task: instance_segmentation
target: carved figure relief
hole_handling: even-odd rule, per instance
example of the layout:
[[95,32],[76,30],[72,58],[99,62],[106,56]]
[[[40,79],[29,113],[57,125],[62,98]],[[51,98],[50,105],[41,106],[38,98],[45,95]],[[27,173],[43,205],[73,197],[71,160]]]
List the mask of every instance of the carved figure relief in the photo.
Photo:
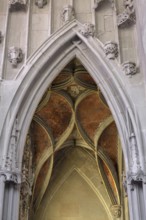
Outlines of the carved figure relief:
[[26,9],[27,1],[28,0],[9,0],[9,8],[13,10],[17,10]]
[[62,15],[61,15],[63,23],[68,22],[74,19],[75,17],[75,13],[74,8],[70,5],[68,5],[64,7],[62,11]]
[[13,47],[15,46],[11,47],[10,47],[8,51],[8,58],[13,67],[17,67],[17,64],[21,62],[23,58],[23,54],[21,49],[17,47]]
[[123,70],[127,76],[128,75],[131,76],[136,74],[137,70],[136,64],[133,62],[127,61],[129,62],[125,62],[121,65],[123,66]]
[[35,3],[39,8],[43,8],[43,6],[47,4],[47,0],[36,0]]
[[95,33],[95,26],[93,24],[89,23],[85,23],[80,31],[80,33],[84,36],[88,38],[88,37],[92,36],[93,37]]
[[113,60],[117,58],[118,56],[118,44],[114,42],[110,41],[108,42],[106,42],[104,46],[105,53],[108,59],[112,59]]
[[117,23],[119,27],[125,27],[132,24],[135,24],[136,20],[136,18],[134,6],[133,0],[124,0],[125,11],[124,9],[123,13],[119,14],[117,17]]

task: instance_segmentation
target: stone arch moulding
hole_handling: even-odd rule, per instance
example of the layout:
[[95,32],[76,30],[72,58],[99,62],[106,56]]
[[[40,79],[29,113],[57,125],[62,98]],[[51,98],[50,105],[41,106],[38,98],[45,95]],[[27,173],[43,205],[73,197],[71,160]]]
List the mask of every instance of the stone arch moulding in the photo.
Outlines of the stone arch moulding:
[[[17,163],[19,176],[21,176],[21,164],[23,155],[23,151],[26,137],[33,115],[42,96],[47,88],[64,67],[75,57],[77,57],[90,74],[101,90],[110,108],[117,126],[122,144],[124,155],[128,179],[129,181],[129,185],[138,181],[143,181],[144,176],[144,165],[142,147],[142,139],[140,136],[140,126],[137,119],[137,116],[134,110],[132,102],[128,96],[122,77],[122,69],[116,61],[109,61],[105,55],[102,43],[93,36],[86,36],[82,35],[83,25],[74,20],[64,25],[63,27],[48,38],[43,44],[27,61],[13,81],[16,87],[3,124],[3,128],[1,138],[1,145],[3,148],[2,157],[4,158],[9,155],[10,149],[14,151],[11,157]],[[3,158],[2,171],[5,170],[5,163],[8,163]],[[133,216],[132,212],[134,212],[134,206],[130,214]],[[14,141],[14,136],[16,137]]]

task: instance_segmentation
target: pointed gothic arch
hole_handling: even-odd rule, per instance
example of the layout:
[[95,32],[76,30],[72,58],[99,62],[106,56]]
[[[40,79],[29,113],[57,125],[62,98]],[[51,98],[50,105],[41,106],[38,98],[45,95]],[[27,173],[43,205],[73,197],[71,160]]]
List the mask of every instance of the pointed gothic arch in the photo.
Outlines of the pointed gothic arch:
[[[121,141],[124,154],[125,162],[127,171],[131,172],[129,178],[131,178],[129,184],[133,181],[143,180],[142,171],[144,168],[142,144],[140,134],[140,129],[137,116],[133,109],[134,109],[133,104],[126,91],[122,77],[122,71],[117,61],[109,61],[106,57],[104,52],[102,43],[92,36],[84,37],[80,31],[83,27],[80,23],[75,20],[68,23],[46,40],[43,44],[27,61],[18,74],[15,79],[16,85],[16,89],[10,104],[3,126],[3,130],[1,142],[3,149],[2,155],[5,157],[9,152],[13,145],[15,145],[16,159],[18,166],[18,174],[21,179],[21,168],[24,146],[27,133],[34,113],[40,100],[47,88],[66,65],[75,57],[77,57],[90,74],[103,93],[112,113],[117,126]],[[14,143],[13,137],[17,135],[17,141]],[[10,128],[6,128],[8,123]],[[5,167],[6,160],[3,165]]]

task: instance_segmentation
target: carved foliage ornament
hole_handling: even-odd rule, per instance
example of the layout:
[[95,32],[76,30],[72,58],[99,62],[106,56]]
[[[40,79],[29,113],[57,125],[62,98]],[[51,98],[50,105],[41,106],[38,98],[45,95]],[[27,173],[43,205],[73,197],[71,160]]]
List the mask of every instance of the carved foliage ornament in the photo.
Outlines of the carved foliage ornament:
[[114,42],[110,41],[108,42],[106,42],[104,46],[105,53],[108,59],[113,59],[113,60],[117,58],[118,56],[118,44]]
[[123,13],[119,14],[117,17],[117,22],[119,27],[123,27],[133,24],[135,24],[136,20],[135,10],[134,8],[134,4],[133,0],[124,0],[125,11],[124,9]]
[[85,23],[80,31],[80,33],[84,36],[88,38],[88,37],[92,36],[93,37],[95,33],[95,26],[93,24],[89,23]]
[[128,75],[131,76],[136,74],[137,70],[136,64],[133,62],[127,61],[129,62],[125,62],[122,64],[123,70],[127,76]]
[[47,0],[36,0],[35,3],[39,8],[43,8],[43,6],[47,4]]
[[65,22],[68,22],[74,19],[75,17],[75,13],[74,8],[70,5],[68,5],[63,8],[61,18],[62,16],[62,20],[65,24]]
[[17,10],[22,9],[26,9],[27,1],[28,0],[9,0],[9,8],[12,9]]
[[13,67],[17,67],[17,64],[21,62],[23,58],[23,54],[21,49],[17,47],[13,47],[15,46],[11,47],[10,47],[8,51],[8,58]]

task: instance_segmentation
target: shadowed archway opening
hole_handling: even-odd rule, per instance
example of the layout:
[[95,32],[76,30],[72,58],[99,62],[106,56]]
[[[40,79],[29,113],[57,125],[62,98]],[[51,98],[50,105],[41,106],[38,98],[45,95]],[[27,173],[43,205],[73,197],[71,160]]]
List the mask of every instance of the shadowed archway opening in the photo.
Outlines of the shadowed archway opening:
[[[118,218],[121,219],[128,218],[127,209],[125,213],[125,205],[127,201],[122,185],[122,176],[124,169],[123,158],[119,136],[115,122],[109,107],[100,89],[96,84],[86,69],[78,59],[74,58],[59,74],[45,92],[36,110],[31,123],[24,150],[22,173],[28,171],[26,176],[27,182],[31,182],[30,189],[31,193],[24,196],[25,182],[22,186],[21,195],[20,215],[29,215],[29,219],[51,219],[55,220],[68,218],[75,219],[84,219],[89,218],[93,220],[100,216],[101,220]],[[88,215],[85,213],[89,208]],[[89,200],[85,202],[88,196]],[[30,207],[29,211],[26,206]]]

